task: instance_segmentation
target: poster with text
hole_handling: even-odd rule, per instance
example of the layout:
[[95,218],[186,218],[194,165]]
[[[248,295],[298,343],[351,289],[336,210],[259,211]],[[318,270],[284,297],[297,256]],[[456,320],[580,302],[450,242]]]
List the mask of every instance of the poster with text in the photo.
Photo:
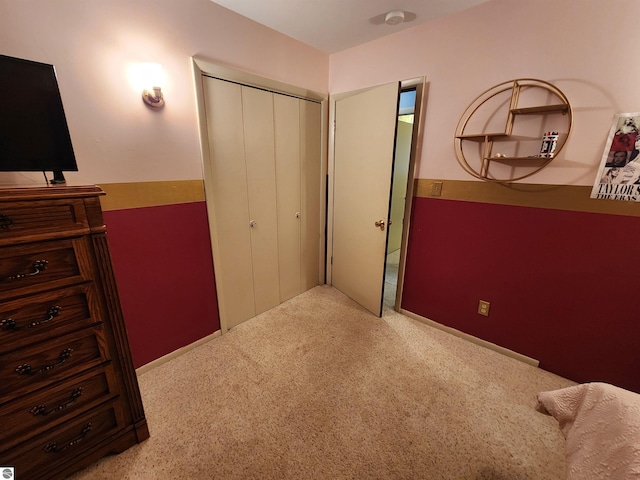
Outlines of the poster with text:
[[625,113],[616,115],[608,137],[594,186],[590,198],[640,202],[640,112],[637,113]]

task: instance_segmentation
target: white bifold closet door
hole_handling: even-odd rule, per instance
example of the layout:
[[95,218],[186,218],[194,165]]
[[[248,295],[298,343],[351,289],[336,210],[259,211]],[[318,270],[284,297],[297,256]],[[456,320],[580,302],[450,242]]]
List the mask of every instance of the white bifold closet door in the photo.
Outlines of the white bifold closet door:
[[248,225],[250,234],[255,308],[255,314],[259,314],[280,304],[278,254],[278,224],[276,183],[273,94],[265,91],[242,86],[242,110],[243,116],[249,220]]
[[219,304],[221,319],[230,328],[271,308],[319,283],[320,213],[321,110],[320,104],[226,81],[204,77],[204,88],[208,135],[211,178],[206,184],[213,199],[212,232]]

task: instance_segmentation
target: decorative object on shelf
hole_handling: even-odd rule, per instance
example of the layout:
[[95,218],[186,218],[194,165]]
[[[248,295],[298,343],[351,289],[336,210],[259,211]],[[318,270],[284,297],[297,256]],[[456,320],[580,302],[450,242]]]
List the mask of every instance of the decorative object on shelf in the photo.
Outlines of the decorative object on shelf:
[[619,200],[636,202],[640,202],[640,133],[638,127],[640,123],[640,112],[635,113],[622,113],[615,116],[610,130],[594,185],[591,194],[591,198]]
[[[482,180],[503,183],[510,183],[533,175],[548,165],[564,147],[572,127],[572,110],[568,100],[562,91],[552,84],[542,80],[529,78],[519,78],[498,84],[485,91],[473,100],[463,113],[457,125],[454,137],[454,148],[457,160],[467,173]],[[493,152],[495,143],[500,143],[500,152]]]
[[543,138],[540,154],[540,158],[551,158],[554,156],[557,145],[557,141],[559,136],[558,132],[546,132]]

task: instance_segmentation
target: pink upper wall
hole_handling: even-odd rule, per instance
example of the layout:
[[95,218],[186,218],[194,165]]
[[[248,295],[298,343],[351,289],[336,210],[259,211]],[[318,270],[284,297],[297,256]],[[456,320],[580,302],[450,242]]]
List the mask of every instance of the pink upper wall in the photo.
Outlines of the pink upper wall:
[[[269,78],[319,92],[328,92],[328,55],[238,15],[207,0],[111,0],[103,2],[80,0],[43,1],[39,0],[0,0],[0,53],[56,65],[61,92],[80,171],[66,177],[72,183],[103,183],[202,179],[202,173],[194,83],[190,58],[196,54],[213,61]],[[142,102],[140,90],[129,84],[129,68],[142,62],[160,63],[165,71],[165,108],[159,112],[150,111]],[[40,183],[42,175],[0,173],[0,183],[22,183],[31,179]]]
[[617,0],[613,2],[598,0],[492,0],[469,9],[330,56],[329,92],[334,94],[398,80],[427,76],[428,92],[422,154],[417,173],[418,178],[438,178],[460,180],[473,180],[457,163],[453,151],[453,134],[460,115],[474,98],[493,85],[516,78],[531,77],[548,81],[559,87],[568,97],[574,109],[574,128],[566,147],[548,167],[526,180],[533,183],[591,185],[594,180],[614,113],[640,111],[636,73],[640,70],[633,58],[634,46],[629,41],[638,28],[636,0]]
[[[535,183],[588,185],[593,182],[613,113],[640,111],[629,32],[636,32],[635,0],[616,0],[615,5],[599,0],[495,0],[330,56],[238,15],[207,0],[112,0],[108,2],[20,0],[0,0],[0,53],[55,63],[81,172],[67,176],[72,183],[100,183],[193,179],[202,178],[194,93],[190,56],[199,55],[253,73],[320,92],[338,93],[382,83],[421,76],[429,80],[424,140],[418,178],[471,179],[458,165],[452,153],[452,135],[459,116],[472,99],[491,85],[517,77],[536,77],[553,82],[566,93],[576,112],[573,134],[560,156],[548,167],[529,179]],[[164,88],[167,104],[163,112],[151,112],[140,102],[140,92],[127,83],[130,66],[147,61],[162,63],[168,79]],[[14,182],[13,174],[1,173],[0,182]]]
[[[553,82],[566,93],[576,112],[573,134],[560,156],[547,168],[529,179],[535,183],[588,185],[593,182],[613,113],[640,111],[640,97],[636,95],[635,64],[630,55],[630,32],[636,31],[635,0],[616,0],[615,5],[599,0],[493,0],[460,12],[330,56],[238,15],[207,0],[112,0],[108,2],[20,0],[0,0],[0,53],[55,63],[81,172],[67,176],[72,183],[100,183],[193,179],[202,179],[195,101],[190,56],[201,55],[229,66],[319,92],[339,93],[382,83],[421,76],[428,78],[428,93],[424,140],[418,178],[471,179],[458,165],[452,153],[452,135],[459,116],[473,98],[494,84],[517,77],[535,77]],[[148,60],[162,64],[166,73],[166,108],[160,112],[149,111],[140,100],[140,92],[127,83],[129,67]],[[0,182],[14,182],[13,174],[1,173]]]

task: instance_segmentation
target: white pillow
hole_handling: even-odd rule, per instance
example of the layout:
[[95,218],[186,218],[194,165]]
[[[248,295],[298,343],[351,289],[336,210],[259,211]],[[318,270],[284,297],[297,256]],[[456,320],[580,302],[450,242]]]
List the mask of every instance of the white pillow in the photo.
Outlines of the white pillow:
[[566,440],[566,449],[568,465],[568,479],[573,480],[606,479],[615,480],[625,480],[640,479],[640,395],[609,384],[596,382],[583,384],[538,394],[538,403],[557,420]]

